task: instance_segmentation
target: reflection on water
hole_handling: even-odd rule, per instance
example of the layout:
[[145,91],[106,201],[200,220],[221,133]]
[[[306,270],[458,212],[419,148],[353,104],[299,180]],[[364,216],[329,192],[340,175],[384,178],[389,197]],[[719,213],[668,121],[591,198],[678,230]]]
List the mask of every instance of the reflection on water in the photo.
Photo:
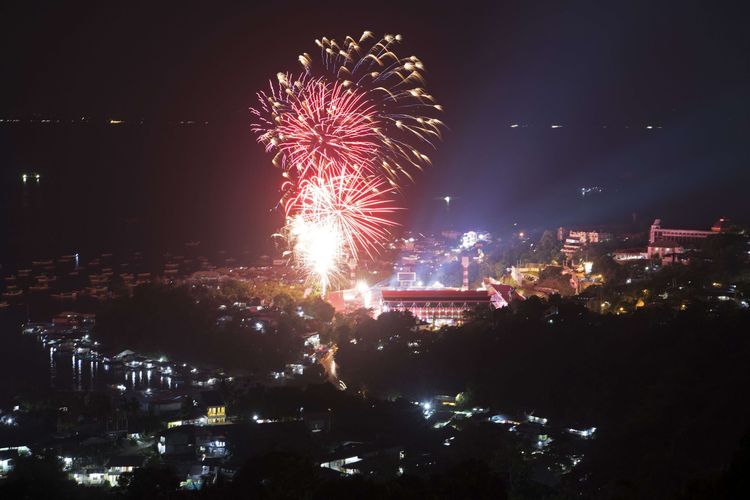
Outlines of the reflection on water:
[[135,391],[173,389],[189,381],[183,377],[172,372],[173,367],[146,366],[128,367],[121,363],[107,363],[100,359],[92,359],[92,353],[79,353],[57,346],[45,345],[32,335],[22,335],[21,326],[24,320],[24,311],[0,311],[0,388],[0,409],[11,407],[16,397],[25,394],[52,391],[104,391],[108,390]]
[[174,386],[172,377],[163,375],[155,376],[153,369],[129,368],[120,364],[110,364],[94,360],[84,363],[83,357],[67,352],[61,352],[54,347],[45,347],[39,346],[40,351],[47,350],[48,364],[48,378],[50,387],[61,390],[87,391],[92,390],[104,390],[122,386],[127,390],[164,389],[170,389]]

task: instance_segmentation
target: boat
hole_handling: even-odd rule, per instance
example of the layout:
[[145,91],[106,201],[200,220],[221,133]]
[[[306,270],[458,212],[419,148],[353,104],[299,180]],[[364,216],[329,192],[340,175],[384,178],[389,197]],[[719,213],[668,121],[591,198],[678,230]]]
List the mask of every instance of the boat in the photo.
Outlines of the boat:
[[59,346],[58,345],[58,350],[62,352],[73,352],[76,348],[74,340],[66,340],[62,342],[61,342]]

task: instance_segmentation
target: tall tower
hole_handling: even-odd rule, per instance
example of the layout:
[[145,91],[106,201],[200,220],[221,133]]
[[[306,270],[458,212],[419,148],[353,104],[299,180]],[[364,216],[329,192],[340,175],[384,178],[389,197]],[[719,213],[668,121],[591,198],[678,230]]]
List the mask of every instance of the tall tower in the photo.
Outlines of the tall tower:
[[654,243],[657,239],[661,237],[661,219],[655,219],[651,226],[650,231],[649,243]]
[[461,262],[463,269],[463,273],[462,290],[468,290],[469,281],[468,277],[469,257],[465,256],[463,256],[461,260]]

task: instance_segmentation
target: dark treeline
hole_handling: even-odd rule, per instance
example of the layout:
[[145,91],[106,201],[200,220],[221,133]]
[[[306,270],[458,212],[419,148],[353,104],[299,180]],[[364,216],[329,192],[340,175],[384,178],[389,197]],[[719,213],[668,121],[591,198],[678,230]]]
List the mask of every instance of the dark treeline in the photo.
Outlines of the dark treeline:
[[[400,479],[376,484],[361,480],[332,482],[317,471],[301,495],[298,486],[276,474],[303,474],[309,460],[301,457],[286,457],[280,472],[255,458],[234,483],[214,485],[199,496],[233,498],[254,491],[248,498],[320,498],[328,492],[332,497],[393,498],[463,498],[452,487],[461,480],[487,486],[464,498],[498,498],[507,491],[520,498],[564,498],[568,491],[590,498],[738,498],[748,472],[748,431],[750,427],[750,335],[750,313],[725,302],[693,303],[685,312],[663,307],[644,307],[620,316],[591,313],[578,299],[528,299],[497,311],[478,310],[470,314],[464,326],[424,332],[409,313],[384,313],[374,320],[364,311],[336,316],[328,326],[331,310],[311,301],[306,309],[319,319],[303,320],[293,313],[299,300],[280,296],[274,309],[280,323],[273,333],[260,334],[239,326],[237,317],[220,327],[216,322],[221,304],[228,298],[181,287],[147,286],[136,288],[132,296],[106,303],[98,318],[97,335],[108,350],[131,349],[252,371],[276,368],[301,347],[300,332],[316,321],[324,337],[336,343],[339,374],[353,396],[368,408],[379,400],[423,401],[438,394],[461,395],[464,406],[489,406],[493,412],[521,418],[526,412],[549,418],[551,427],[598,428],[582,461],[555,491],[535,491],[519,496],[521,488],[509,484],[506,466],[497,466],[498,451],[488,437],[497,438],[499,426],[489,434],[460,432],[451,451],[456,459],[436,476]],[[258,410],[282,414],[302,403],[252,391],[229,399],[232,410],[242,415]],[[167,481],[164,471],[148,469],[112,495],[137,497],[151,481]],[[338,411],[337,425],[363,426],[365,420]],[[3,486],[23,484],[11,477]],[[394,428],[417,429],[411,424],[389,426]],[[516,452],[499,453],[510,461]]]
[[417,397],[463,392],[473,404],[488,405],[496,411],[519,415],[526,411],[547,417],[555,424],[579,428],[597,426],[597,437],[577,473],[590,476],[595,487],[617,487],[645,497],[670,497],[707,475],[726,469],[745,432],[750,428],[750,408],[745,395],[750,393],[750,314],[736,310],[710,315],[704,310],[686,311],[675,315],[660,311],[641,311],[629,316],[595,315],[576,302],[553,297],[549,302],[531,299],[504,310],[479,313],[463,327],[446,329],[433,335],[413,331],[413,319],[400,313],[384,315],[356,330],[357,343],[341,342],[338,357],[341,376],[351,388],[361,388],[371,395]]
[[156,285],[143,285],[135,288],[132,296],[125,295],[104,304],[97,315],[96,335],[108,352],[116,353],[125,349],[146,353],[164,354],[187,362],[208,364],[226,369],[241,369],[260,373],[276,369],[293,360],[301,344],[298,334],[302,327],[299,317],[282,311],[278,316],[278,323],[274,329],[263,334],[258,334],[241,325],[242,317],[236,313],[231,315],[232,320],[218,326],[219,305],[226,304],[229,299],[221,294],[213,294],[192,290],[186,286],[176,287]]
[[[292,453],[276,452],[248,460],[239,470],[231,482],[220,479],[199,491],[176,491],[180,481],[173,468],[154,462],[133,472],[121,475],[118,487],[111,489],[78,486],[63,472],[60,461],[51,453],[17,459],[14,470],[0,484],[0,498],[92,500],[119,499],[153,500],[158,499],[232,500],[237,499],[277,500],[370,499],[404,500],[417,498],[427,500],[472,500],[535,499],[562,500],[574,498],[590,499],[673,498],[683,500],[745,500],[750,492],[750,435],[746,435],[725,469],[692,482],[680,493],[667,495],[649,488],[647,484],[635,485],[619,481],[590,494],[557,491],[537,486],[509,490],[506,477],[499,474],[494,464],[475,459],[464,461],[441,472],[425,477],[406,475],[392,480],[376,482],[360,478],[331,478],[305,456]],[[669,470],[661,469],[662,474],[668,474]]]

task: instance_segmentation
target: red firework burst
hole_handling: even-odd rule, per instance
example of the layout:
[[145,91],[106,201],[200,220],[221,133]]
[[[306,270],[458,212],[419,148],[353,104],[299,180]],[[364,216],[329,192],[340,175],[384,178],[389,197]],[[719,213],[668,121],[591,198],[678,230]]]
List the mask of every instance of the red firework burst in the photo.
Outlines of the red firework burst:
[[375,164],[381,144],[378,134],[378,117],[374,106],[363,92],[345,88],[337,82],[328,83],[322,79],[302,78],[290,84],[288,75],[280,75],[278,88],[272,87],[270,94],[260,93],[262,111],[253,110],[263,123],[254,126],[253,130],[260,133],[260,139],[266,146],[267,151],[277,151],[275,162],[280,162],[283,169],[298,178],[322,174],[325,169],[338,176],[348,170],[372,175],[376,173]]
[[399,208],[393,206],[390,198],[385,195],[387,186],[382,180],[375,178],[367,179],[357,175],[338,175],[333,177],[325,176],[317,176],[301,181],[299,191],[286,202],[285,209],[288,216],[300,216],[307,221],[314,221],[316,226],[324,225],[332,228],[340,235],[341,243],[349,254],[357,258],[359,249],[371,256],[381,246],[387,237],[390,229],[398,224],[387,218]]

